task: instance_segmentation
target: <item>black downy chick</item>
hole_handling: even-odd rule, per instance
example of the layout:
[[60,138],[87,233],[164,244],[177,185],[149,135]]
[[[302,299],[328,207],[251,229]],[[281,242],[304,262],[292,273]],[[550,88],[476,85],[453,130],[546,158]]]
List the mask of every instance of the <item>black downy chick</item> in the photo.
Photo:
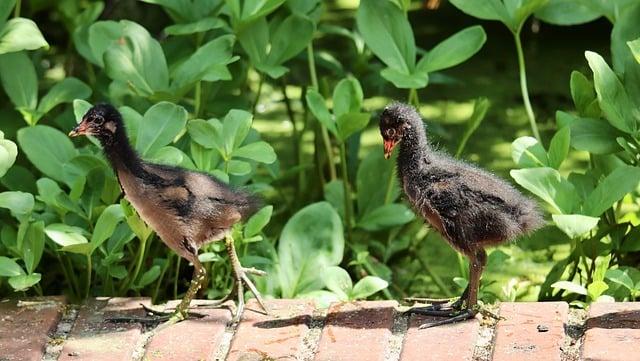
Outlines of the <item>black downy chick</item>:
[[544,223],[535,202],[523,195],[502,179],[488,172],[432,149],[426,137],[424,123],[414,107],[399,103],[393,103],[384,109],[380,118],[380,129],[384,142],[384,155],[388,160],[396,144],[401,143],[397,161],[397,170],[401,186],[413,208],[457,250],[466,256],[470,262],[469,283],[462,295],[455,303],[445,305],[437,304],[425,307],[413,307],[409,312],[450,318],[434,323],[422,325],[422,328],[455,322],[474,317],[477,311],[477,295],[481,274],[486,263],[485,247],[500,244],[536,230]]
[[266,311],[262,298],[246,273],[264,275],[264,272],[251,268],[245,268],[240,264],[231,235],[231,229],[234,224],[249,217],[258,209],[259,201],[256,196],[231,187],[209,175],[180,168],[144,162],[130,145],[121,115],[114,107],[108,104],[98,104],[91,108],[84,116],[82,120],[69,134],[70,136],[93,135],[99,140],[108,159],[116,174],[121,187],[126,197],[141,217],[158,235],[166,245],[179,255],[193,264],[194,272],[190,287],[181,302],[170,317],[166,317],[168,325],[183,320],[188,316],[189,305],[204,281],[206,272],[198,259],[198,250],[207,243],[224,239],[231,262],[235,279],[235,285],[233,292],[237,293],[238,303],[234,320],[239,320],[244,309],[244,284],[253,293],[262,307]]

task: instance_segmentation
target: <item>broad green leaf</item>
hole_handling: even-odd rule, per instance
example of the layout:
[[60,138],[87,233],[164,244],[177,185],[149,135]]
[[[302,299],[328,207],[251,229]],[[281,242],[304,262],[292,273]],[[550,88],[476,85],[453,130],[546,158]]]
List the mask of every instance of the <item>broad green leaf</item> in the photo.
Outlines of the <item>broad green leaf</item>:
[[337,134],[337,130],[336,125],[325,103],[325,100],[316,90],[309,88],[306,94],[305,98],[308,106],[311,112],[320,123],[322,124],[330,131],[334,134]]
[[559,281],[554,283],[550,286],[553,288],[566,290],[572,293],[583,295],[587,295],[587,290],[581,285],[568,281]]
[[511,177],[519,184],[552,206],[557,213],[570,214],[577,208],[577,203],[580,198],[572,184],[565,179],[561,177],[556,169],[545,167],[533,168],[514,170],[510,172]]
[[244,50],[249,56],[252,65],[256,66],[263,65],[265,62],[269,46],[270,37],[268,24],[265,18],[262,18],[249,24],[241,29],[237,33],[238,41]]
[[77,155],[77,151],[74,147],[70,139],[65,134],[54,128],[42,125],[38,125],[31,127],[23,128],[18,131],[17,138],[20,148],[34,166],[48,177],[60,181],[65,181],[61,170],[64,164],[68,162]]
[[405,74],[411,74],[415,68],[416,56],[415,42],[411,27],[403,11],[388,0],[368,0],[360,3],[356,16],[357,27],[365,42],[372,52],[389,67]]
[[66,246],[60,248],[60,251],[78,254],[86,256],[90,256],[93,251],[93,246],[89,243],[80,243],[78,244],[74,244]]
[[230,155],[234,150],[240,147],[250,130],[253,120],[253,115],[247,111],[235,109],[231,109],[227,114],[224,119],[222,126],[222,134],[224,141],[224,148],[226,155]]
[[25,274],[24,270],[13,260],[4,256],[0,256],[0,276],[4,277],[8,277],[17,276]]
[[388,282],[378,277],[374,276],[366,276],[358,281],[355,285],[351,294],[351,298],[356,299],[364,299],[388,287]]
[[3,1],[0,1],[0,26],[4,25],[4,24],[11,13],[12,9],[13,9],[16,2],[16,0],[7,0]]
[[312,39],[315,30],[315,26],[313,22],[305,16],[301,16],[296,14],[292,14],[279,24],[270,35],[271,47],[270,45],[269,53],[266,58],[267,65],[280,65],[292,58],[305,49]]
[[637,62],[640,64],[640,38],[636,39],[637,40],[627,42],[627,44]]
[[348,137],[357,132],[365,128],[369,122],[370,117],[370,113],[347,113],[339,116],[336,121],[337,127],[337,132],[340,138],[343,142],[347,140]]
[[406,73],[398,70],[394,68],[389,67],[382,70],[380,73],[382,77],[394,84],[395,87],[403,89],[418,89],[426,87],[428,83],[429,77],[428,73],[423,71],[419,69],[412,73]]
[[333,96],[333,112],[338,118],[344,114],[351,113],[358,113],[362,107],[363,97],[362,89],[357,79],[351,77],[343,79],[339,82],[334,89]]
[[300,210],[290,218],[283,228],[278,245],[278,253],[280,264],[279,278],[283,297],[288,298],[313,290],[320,289],[323,284],[320,270],[337,265],[342,261],[344,249],[344,238],[342,222],[333,207],[328,202],[318,202],[310,205]]
[[251,143],[243,146],[237,149],[233,150],[232,155],[233,157],[237,157],[251,159],[258,162],[269,164],[275,162],[277,158],[275,152],[271,146],[271,145],[266,142],[262,141]]
[[342,180],[336,179],[325,184],[323,189],[324,199],[331,204],[338,213],[342,219],[344,219],[345,211],[344,213],[345,208],[344,197],[344,186]]
[[113,234],[117,225],[124,220],[124,214],[120,204],[113,204],[105,208],[100,215],[97,220],[92,234],[91,241],[90,241],[95,251],[98,247]]
[[188,58],[175,69],[172,76],[174,80],[172,87],[178,89],[191,85],[196,82],[202,80],[207,73],[213,68],[219,66],[225,66],[234,60],[232,50],[235,39],[234,35],[223,35],[201,46]]
[[376,231],[395,226],[406,224],[415,218],[415,216],[412,211],[403,204],[395,203],[383,205],[365,214],[358,222],[358,227],[359,227],[368,231]]
[[[638,19],[640,19],[640,3],[636,0],[619,0],[617,1],[606,1],[607,4],[613,7],[613,13],[616,20],[612,22],[614,26],[611,32],[611,56],[612,66],[615,72],[621,75],[627,72],[629,66],[636,67],[637,63],[634,58],[633,54],[630,50],[627,42],[635,40],[640,37],[640,27],[638,27]],[[625,2],[633,5],[624,7]]]
[[43,221],[38,221],[30,224],[26,232],[22,241],[22,258],[24,261],[27,273],[33,273],[40,261],[43,253],[45,244],[44,223]]
[[585,115],[585,113],[590,105],[597,97],[592,83],[582,73],[574,70],[571,74],[570,86],[571,90],[571,94],[575,105],[581,115]]
[[[93,105],[90,103],[84,100],[80,99],[75,99],[73,102],[73,107],[76,123],[81,123],[82,119],[84,116]],[[132,129],[128,129],[129,131]]]
[[251,165],[248,163],[243,161],[237,160],[233,160],[233,159],[228,162],[228,166],[227,169],[228,173],[233,175],[242,176],[250,173],[251,171]]
[[588,293],[588,297],[592,300],[598,300],[598,299],[609,287],[605,282],[597,280],[588,285],[587,289]]
[[188,114],[186,110],[182,107],[168,102],[160,102],[148,109],[139,127],[136,142],[136,149],[143,156],[153,153],[162,147],[172,142],[185,126]]
[[35,110],[37,105],[37,79],[35,69],[31,60],[24,52],[17,52],[0,55],[0,77],[4,89],[11,101],[17,109]]
[[549,161],[548,156],[543,146],[535,138],[528,136],[524,136],[516,139],[512,144],[512,159],[519,167],[523,168],[544,167],[549,165]]
[[205,32],[214,29],[221,28],[226,24],[221,19],[212,17],[206,17],[194,22],[189,23],[185,24],[176,24],[169,26],[164,29],[165,33],[169,35],[186,35]]
[[20,217],[24,216],[28,214],[33,210],[34,204],[34,199],[32,194],[24,192],[14,191],[8,191],[0,193],[0,208],[5,208],[10,210],[12,214],[16,217]]
[[548,155],[549,162],[549,166],[556,169],[559,169],[560,165],[566,158],[568,154],[571,140],[570,126],[565,126],[557,131],[553,137],[550,143]]
[[232,19],[235,27],[239,27],[256,19],[264,17],[279,7],[286,0],[251,0],[247,1],[235,0],[224,0],[232,15]]
[[212,123],[201,119],[192,119],[187,124],[187,129],[192,140],[204,147],[210,149],[217,149],[222,152],[223,147],[220,132]]
[[486,41],[486,34],[481,26],[473,26],[462,30],[451,36],[438,44],[421,59],[417,66],[417,68],[426,72],[432,72],[452,67],[457,65],[465,61],[478,52],[482,47]]
[[202,18],[216,15],[222,5],[223,0],[141,0],[147,3],[159,5],[163,7],[175,22],[191,22]]
[[575,149],[587,151],[594,154],[608,154],[622,151],[620,146],[615,140],[624,134],[613,127],[607,122],[601,119],[582,118],[578,118],[570,124],[571,132],[571,144]]
[[400,194],[397,177],[394,170],[395,166],[394,162],[384,159],[382,147],[378,146],[372,148],[361,162],[358,168],[356,180],[357,192],[356,191],[358,209],[358,213],[362,215],[366,214],[384,204],[392,202],[396,200]]
[[84,230],[78,227],[70,226],[60,223],[55,224],[51,224],[45,227],[45,234],[54,242],[59,245],[63,247],[72,246],[70,245],[88,244],[88,240],[83,234]]
[[592,193],[588,195],[583,205],[583,213],[590,216],[597,217],[599,216],[616,202],[623,198],[627,194],[633,192],[637,188],[640,181],[640,167],[636,167],[625,165],[615,169],[601,181]]
[[518,33],[529,16],[542,7],[549,1],[547,0],[503,0],[508,13],[509,13],[511,20],[512,32]]
[[101,67],[104,67],[104,53],[116,42],[123,38],[123,24],[115,21],[98,21],[90,26],[88,30],[88,43],[91,50],[91,54],[81,54],[93,63]]
[[461,156],[467,142],[473,134],[483,121],[490,106],[490,103],[488,99],[484,97],[480,97],[475,100],[473,112],[466,124],[465,130],[461,139],[458,146],[456,153],[456,158]]
[[36,25],[31,19],[19,18],[13,18],[6,22],[0,31],[0,54],[22,51],[23,50],[35,50],[43,47],[48,49],[49,45]]
[[622,84],[616,75],[599,54],[588,51],[584,53],[594,74],[594,83],[600,107],[611,124],[615,127],[627,133],[635,133],[637,130],[637,123],[631,112],[633,108],[632,104]]
[[574,0],[549,0],[547,4],[535,12],[535,16],[545,22],[557,25],[574,25],[586,23],[594,20],[602,16],[602,13],[591,7],[588,3]]
[[41,273],[33,273],[28,275],[20,275],[11,277],[8,281],[12,288],[16,291],[23,291],[27,289],[40,282],[41,278]]
[[7,139],[4,139],[4,133],[0,130],[0,178],[4,176],[15,161],[17,156],[17,147],[15,143]]
[[154,265],[147,271],[141,276],[135,287],[136,289],[140,289],[145,287],[153,282],[160,276],[161,270],[160,266],[158,265]]
[[585,234],[598,225],[599,218],[575,214],[566,215],[554,214],[552,218],[557,227],[570,237],[571,239],[575,239]]
[[503,3],[499,0],[449,0],[452,4],[463,12],[474,17],[486,20],[497,20],[509,25],[509,15]]
[[271,218],[273,211],[273,206],[269,205],[264,207],[249,218],[244,228],[244,238],[252,237],[259,234],[262,229],[268,224]]
[[631,291],[635,290],[634,283],[627,271],[619,269],[610,269],[606,271],[605,278],[613,282],[623,286]]
[[92,91],[87,85],[77,78],[72,77],[68,77],[53,86],[49,91],[40,101],[37,108],[38,112],[42,114],[46,114],[57,105],[62,103],[71,102],[77,99],[85,99],[91,95]]
[[333,266],[325,269],[322,273],[322,278],[327,289],[333,292],[342,300],[348,300],[352,290],[353,286],[352,281],[347,271],[337,266]]

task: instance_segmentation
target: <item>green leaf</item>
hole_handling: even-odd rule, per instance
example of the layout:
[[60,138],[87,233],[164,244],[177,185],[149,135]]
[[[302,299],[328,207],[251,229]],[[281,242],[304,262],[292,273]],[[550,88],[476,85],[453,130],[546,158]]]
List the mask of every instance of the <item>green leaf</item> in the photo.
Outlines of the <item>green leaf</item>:
[[22,51],[23,50],[35,50],[43,47],[48,48],[49,46],[36,24],[31,19],[19,18],[13,18],[6,22],[0,31],[0,54]]
[[238,41],[244,50],[249,56],[250,61],[255,67],[264,65],[268,50],[270,37],[268,24],[266,18],[261,18],[241,28],[237,33]]
[[559,169],[560,165],[566,158],[568,154],[571,140],[570,126],[565,126],[557,131],[550,143],[549,151],[548,156],[549,162],[549,166],[556,169]]
[[17,155],[17,147],[15,143],[7,139],[4,139],[4,133],[0,130],[0,178],[4,176],[14,163],[16,159]]
[[421,59],[417,66],[417,68],[426,72],[432,72],[452,67],[457,65],[465,61],[478,52],[482,47],[486,41],[486,34],[481,26],[473,26],[462,30],[451,36],[438,44]]
[[553,214],[552,218],[557,227],[570,237],[572,239],[576,239],[590,231],[598,225],[599,218],[586,216],[577,214],[563,215]]
[[637,131],[637,126],[636,121],[631,112],[633,106],[622,84],[616,75],[599,54],[588,51],[584,53],[594,74],[594,83],[600,107],[611,124],[622,131],[633,134]]
[[225,66],[237,59],[233,57],[232,51],[235,38],[233,35],[223,35],[201,46],[188,58],[175,69],[172,76],[174,80],[172,87],[178,89],[191,85],[203,79],[211,70],[221,66]]
[[233,175],[242,176],[250,173],[251,171],[251,165],[248,163],[243,161],[237,160],[233,160],[233,159],[228,162],[228,170],[227,168],[228,173]]
[[22,151],[33,165],[39,170],[47,176],[58,181],[64,181],[63,175],[61,171],[64,164],[68,162],[77,155],[77,151],[73,146],[72,142],[65,134],[54,128],[42,125],[38,125],[31,127],[23,128],[18,131],[17,136],[18,143]]
[[220,132],[213,123],[200,119],[193,119],[188,122],[187,129],[191,138],[200,145],[208,149],[218,149],[222,154],[223,148]]
[[516,139],[512,144],[512,159],[519,167],[523,168],[544,167],[549,165],[549,161],[548,156],[543,146],[535,138],[528,136],[524,136]]
[[467,141],[469,140],[472,135],[483,121],[490,106],[490,103],[488,99],[484,97],[479,97],[474,102],[474,107],[473,112],[466,124],[467,125],[458,146],[456,153],[456,158],[460,156],[466,146]]
[[43,221],[38,221],[30,224],[26,232],[22,241],[22,258],[24,261],[26,268],[28,274],[33,273],[40,261],[43,253],[45,244],[44,223]]
[[229,155],[242,144],[248,133],[251,127],[253,119],[253,115],[250,113],[243,110],[233,109],[228,112],[223,121],[222,134],[224,141],[224,146],[225,154]]
[[618,167],[614,170],[601,181],[599,183],[595,190],[588,195],[583,205],[583,213],[590,216],[598,217],[616,202],[622,199],[625,195],[634,191],[640,182],[640,168],[626,165]]
[[70,245],[88,244],[88,240],[83,234],[84,230],[78,227],[70,226],[60,223],[55,224],[51,224],[45,227],[45,234],[54,242],[59,245],[63,247],[72,246]]
[[305,49],[312,39],[315,29],[315,24],[305,16],[293,14],[286,18],[280,23],[276,27],[270,37],[271,41],[269,52],[265,60],[267,65],[275,66],[280,65],[292,58]]
[[386,204],[374,209],[363,216],[358,223],[359,227],[368,231],[376,231],[395,226],[406,224],[415,218],[415,216],[412,211],[403,204],[394,203],[392,204]]
[[167,35],[186,35],[205,32],[211,30],[223,27],[226,24],[221,19],[213,17],[206,17],[191,23],[183,24],[176,24],[166,27],[164,30]]
[[593,84],[581,73],[577,71],[572,71],[571,76],[570,83],[571,93],[574,103],[581,115],[585,115],[588,108],[593,101],[597,99],[597,96]]
[[90,47],[90,53],[81,53],[89,61],[101,67],[104,67],[104,54],[109,48],[113,44],[123,38],[123,26],[121,23],[114,21],[99,21],[88,27],[87,41]]
[[283,228],[278,245],[278,253],[280,264],[279,278],[283,297],[288,298],[313,290],[320,289],[323,284],[320,270],[337,265],[342,261],[344,249],[344,238],[342,222],[333,207],[328,202],[318,202],[310,205],[300,210],[290,218]]
[[369,113],[347,113],[343,114],[337,118],[337,132],[340,138],[344,142],[350,136],[355,133],[364,129],[367,125],[369,123],[370,115]]
[[475,0],[449,0],[453,5],[463,12],[474,17],[486,20],[497,20],[509,25],[509,15],[503,3],[499,0],[485,0],[481,1]]
[[0,255],[0,276],[4,277],[8,277],[17,276],[25,274],[24,270],[14,261],[11,259]]
[[393,83],[395,87],[403,89],[418,89],[426,87],[428,83],[429,78],[428,73],[423,71],[419,69],[412,73],[405,73],[394,68],[389,67],[382,70],[380,74],[385,79]]
[[273,211],[273,206],[269,205],[264,207],[254,214],[246,223],[244,230],[244,238],[249,238],[259,234],[264,227],[268,224],[271,218]]
[[383,157],[383,151],[381,146],[377,146],[372,149],[361,162],[358,168],[356,180],[357,192],[356,191],[358,210],[359,214],[363,215],[368,213],[382,205],[396,200],[400,193],[397,177],[394,170],[395,165],[394,162],[388,161]]
[[552,206],[557,213],[570,214],[577,208],[577,203],[580,198],[573,185],[565,179],[561,177],[556,169],[545,167],[534,168],[515,170],[510,171],[511,177],[519,184]]
[[505,7],[510,16],[511,20],[510,23],[512,32],[518,33],[529,16],[542,7],[549,1],[547,0],[504,0]]
[[95,224],[91,239],[91,243],[94,250],[98,247],[113,234],[117,225],[124,220],[124,212],[119,204],[111,204],[102,211]]
[[637,62],[640,64],[640,38],[637,39],[632,41],[628,41],[627,44]]
[[339,82],[334,89],[333,96],[333,112],[337,118],[348,113],[358,113],[362,107],[363,97],[362,89],[357,79],[350,77],[349,78],[343,79]]
[[185,126],[188,114],[186,110],[182,107],[168,102],[160,102],[148,109],[143,118],[138,130],[136,145],[136,149],[143,156],[153,153],[162,147],[172,142]]
[[24,192],[16,191],[8,191],[0,193],[0,208],[5,208],[10,210],[13,216],[18,217],[22,217],[28,214],[33,210],[34,206],[34,199],[32,194]]
[[619,152],[621,149],[620,145],[616,142],[616,138],[623,136],[623,133],[614,128],[607,122],[601,119],[581,118],[576,118],[571,124],[571,144],[575,149],[587,151],[594,154],[607,154]]
[[40,282],[41,278],[41,273],[32,273],[34,274],[14,276],[8,279],[8,281],[12,288],[16,291],[23,291],[27,289]]
[[327,289],[328,289],[334,293],[342,300],[348,300],[352,290],[353,286],[352,281],[347,271],[337,266],[333,266],[325,269],[322,273],[322,278]]
[[315,89],[309,88],[307,91],[305,98],[308,106],[312,113],[318,121],[322,124],[330,131],[334,134],[337,134],[337,130],[336,125],[333,119],[331,114],[325,104],[325,100]]
[[572,293],[583,295],[587,295],[587,290],[581,285],[568,281],[559,281],[554,283],[550,286],[553,288],[566,290]]
[[17,52],[0,55],[0,77],[4,89],[11,101],[17,109],[34,110],[37,105],[37,79],[35,69],[29,57],[23,52]]
[[142,275],[137,283],[134,288],[137,289],[141,289],[145,287],[153,282],[160,276],[161,270],[160,266],[158,265],[154,265],[147,271]]
[[609,287],[605,282],[597,280],[588,285],[587,289],[588,293],[588,297],[592,300],[597,300]]
[[11,13],[11,10],[14,8],[16,0],[6,0],[4,1],[0,1],[0,26],[4,25],[4,24]]
[[277,158],[275,152],[270,144],[263,141],[259,141],[252,143],[248,144],[236,149],[231,153],[233,157],[237,157],[251,159],[258,162],[269,164],[275,162]]
[[63,103],[71,102],[77,99],[84,99],[90,96],[92,92],[88,86],[79,79],[72,77],[68,77],[53,86],[49,91],[41,100],[37,108],[38,112],[42,114],[46,114],[57,105]]
[[634,283],[626,270],[616,269],[610,269],[606,271],[605,278],[615,283],[623,286],[631,291],[635,290]]
[[259,18],[264,17],[279,7],[286,0],[269,0],[251,1],[229,0],[225,0],[226,3],[230,11],[234,23],[234,27],[238,27]]
[[374,276],[366,276],[358,281],[355,285],[351,294],[351,299],[364,299],[388,287],[388,282],[378,277]]
[[403,11],[388,0],[369,0],[361,2],[357,11],[356,18],[357,27],[365,42],[372,52],[389,67],[404,74],[409,74],[415,69],[416,55],[415,42],[411,27]]
[[591,6],[586,2],[571,0],[549,0],[547,4],[535,12],[536,17],[545,22],[556,25],[576,25],[586,23],[594,20],[602,16],[601,12]]

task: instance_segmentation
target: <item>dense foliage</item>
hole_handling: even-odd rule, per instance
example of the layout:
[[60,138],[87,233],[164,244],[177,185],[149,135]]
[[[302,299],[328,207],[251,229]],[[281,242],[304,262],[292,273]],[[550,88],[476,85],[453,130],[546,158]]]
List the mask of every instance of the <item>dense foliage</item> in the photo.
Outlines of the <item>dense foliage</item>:
[[[0,4],[0,78],[4,91],[0,103],[3,118],[0,145],[0,293],[66,294],[77,300],[91,295],[147,295],[156,301],[178,297],[191,273],[144,223],[125,198],[95,139],[71,141],[66,134],[95,102],[110,101],[123,115],[133,146],[146,159],[209,173],[235,186],[248,188],[264,197],[265,207],[233,232],[244,265],[266,270],[268,275],[255,281],[264,294],[274,297],[313,297],[324,302],[375,297],[397,298],[418,293],[448,296],[466,284],[464,260],[436,267],[421,255],[438,237],[403,203],[392,162],[383,160],[379,137],[374,145],[365,145],[365,134],[376,132],[381,95],[404,99],[420,109],[419,92],[431,84],[447,86],[455,82],[446,70],[470,60],[488,39],[482,25],[447,29],[448,36],[428,50],[417,46],[411,14],[425,11],[409,0],[362,0],[356,8],[345,12],[318,0],[144,0],[140,2],[62,1],[57,2],[8,0]],[[533,293],[542,300],[563,297],[581,304],[600,298],[633,299],[640,291],[640,240],[638,188],[640,175],[640,0],[449,0],[452,6],[473,17],[502,22],[513,36],[523,104],[533,137],[511,135],[514,181],[538,198],[550,224],[526,242],[550,247],[544,257],[554,262],[543,282],[510,282],[496,286],[485,279],[483,300],[514,299]],[[572,72],[569,85],[576,109],[557,110],[555,125],[539,130],[529,93],[521,34],[528,21],[565,25],[585,23],[603,17],[613,24],[610,61],[592,50],[584,53],[591,73]],[[210,274],[206,297],[218,298],[231,288],[230,268],[221,243],[207,246],[200,255]],[[491,94],[477,93],[453,153],[460,157],[490,108]],[[509,262],[514,253],[500,247],[489,255],[489,271]],[[429,123],[435,137],[447,133],[445,125]],[[588,159],[583,167],[567,160],[572,158]]]

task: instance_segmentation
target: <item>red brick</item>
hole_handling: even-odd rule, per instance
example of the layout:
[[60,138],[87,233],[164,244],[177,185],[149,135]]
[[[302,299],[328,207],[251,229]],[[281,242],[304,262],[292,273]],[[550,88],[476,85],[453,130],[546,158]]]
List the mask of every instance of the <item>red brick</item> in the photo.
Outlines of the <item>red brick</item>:
[[44,298],[30,298],[23,300],[0,300],[0,359],[4,361],[17,360],[41,360],[50,334],[54,332],[57,324],[62,316],[64,306],[66,302],[64,297],[48,297]]
[[304,336],[308,331],[314,308],[313,301],[295,300],[270,300],[266,302],[271,314],[269,316],[250,310],[255,309],[260,309],[255,300],[251,300],[233,339],[230,350],[226,361],[255,360],[297,360],[300,346]]
[[392,333],[393,320],[397,303],[393,301],[375,301],[371,302],[337,303],[331,306],[329,310],[318,348],[317,354],[315,359],[319,361],[333,361],[337,360],[350,361],[365,360],[369,361],[384,360],[385,351]]
[[479,326],[479,321],[475,319],[448,325],[443,325],[431,328],[423,329],[418,329],[419,326],[426,322],[428,323],[441,320],[441,317],[432,317],[417,315],[412,315],[409,321],[409,327],[405,336],[403,347],[400,358],[401,361],[405,361],[422,360],[426,361],[455,360],[463,361],[472,360]]
[[[506,319],[498,322],[493,357],[493,361],[511,360],[526,361],[541,361],[554,360],[561,361],[561,347],[565,338],[564,327],[568,317],[568,305],[564,302],[552,302],[532,303],[522,302],[520,303],[503,303],[500,307],[500,316]],[[538,325],[545,327],[548,331],[540,333]]]
[[89,300],[80,310],[76,321],[71,331],[59,358],[60,361],[68,361],[89,360],[93,361],[110,360],[130,360],[136,345],[142,333],[142,325],[135,323],[113,323],[104,321],[107,317],[131,315],[140,317],[146,315],[139,303],[149,304],[149,300],[140,298],[108,298],[103,297]]
[[637,349],[640,344],[640,302],[627,302],[623,303],[594,303],[590,306],[583,346],[583,360],[614,361],[639,360]]
[[[144,360],[203,360],[209,359],[218,348],[227,324],[231,319],[231,312],[226,306],[219,308],[192,308],[190,311],[207,316],[200,318],[188,319],[163,329],[154,335],[147,346]],[[180,301],[172,301],[167,306],[167,311],[171,311]],[[195,300],[190,305],[207,302]]]

